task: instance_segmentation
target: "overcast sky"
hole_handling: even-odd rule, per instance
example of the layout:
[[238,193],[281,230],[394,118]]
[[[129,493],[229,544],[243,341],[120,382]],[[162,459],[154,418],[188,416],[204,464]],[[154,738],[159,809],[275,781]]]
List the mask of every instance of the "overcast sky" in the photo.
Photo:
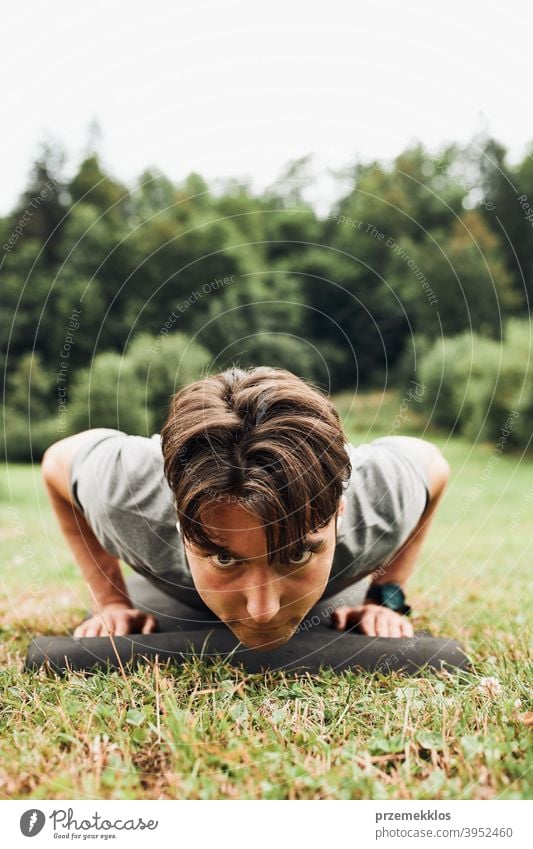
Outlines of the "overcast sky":
[[[102,129],[100,148],[104,164],[115,176],[131,183],[145,167],[155,165],[176,181],[194,169],[209,179],[252,176],[258,188],[274,180],[286,161],[314,152],[317,174],[348,164],[358,157],[388,159],[418,139],[434,150],[453,140],[465,142],[485,131],[507,144],[515,160],[533,138],[531,99],[533,7],[530,0],[446,0],[446,4],[423,0],[384,0],[380,2],[289,0],[199,0],[105,1],[86,2],[27,0],[2,8],[3,36],[0,63],[3,83],[0,215],[8,212],[23,189],[40,141],[62,142],[68,153],[69,170],[74,169],[86,145],[88,124],[96,118]],[[324,202],[331,187],[324,177],[315,187],[315,202]]]

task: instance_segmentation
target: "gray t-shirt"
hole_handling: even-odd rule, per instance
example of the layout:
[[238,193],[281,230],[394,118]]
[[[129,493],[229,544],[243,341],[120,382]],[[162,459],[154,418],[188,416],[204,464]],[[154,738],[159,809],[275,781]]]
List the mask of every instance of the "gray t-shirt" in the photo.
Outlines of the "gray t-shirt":
[[[149,438],[125,433],[115,429],[99,429],[75,455],[71,466],[70,485],[73,498],[104,549],[132,567],[165,592],[201,609],[206,607],[195,589],[182,541],[176,529],[176,512],[172,492],[164,476],[160,434],[154,434]],[[357,445],[345,444],[352,461],[352,474],[344,489],[346,504],[329,579],[322,598],[331,596],[373,571],[399,548],[418,524],[429,497],[428,477],[422,460],[415,448],[393,435]]]

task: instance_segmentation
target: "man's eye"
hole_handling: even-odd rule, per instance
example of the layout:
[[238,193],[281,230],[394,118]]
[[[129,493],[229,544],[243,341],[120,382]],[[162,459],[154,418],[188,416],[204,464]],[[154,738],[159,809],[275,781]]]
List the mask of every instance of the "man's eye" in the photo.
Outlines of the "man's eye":
[[235,565],[238,561],[229,554],[224,552],[220,552],[210,556],[208,559],[216,565],[223,568]]
[[291,556],[289,561],[293,564],[298,565],[302,565],[310,560],[313,554],[313,553],[310,549],[306,549],[298,556]]
[[[239,562],[238,559],[225,552],[218,552],[208,557],[209,560],[216,566],[220,568],[228,568],[233,566]],[[314,552],[309,549],[305,549],[301,554],[292,556],[289,558],[289,562],[293,565],[305,565],[312,557]]]

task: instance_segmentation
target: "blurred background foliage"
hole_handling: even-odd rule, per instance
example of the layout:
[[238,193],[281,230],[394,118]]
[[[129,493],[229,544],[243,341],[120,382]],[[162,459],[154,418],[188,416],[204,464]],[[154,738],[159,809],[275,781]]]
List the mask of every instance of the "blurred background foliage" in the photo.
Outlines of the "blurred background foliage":
[[65,154],[43,145],[27,185],[12,213],[0,219],[1,270],[0,327],[5,412],[4,453],[11,460],[38,459],[49,443],[87,427],[108,426],[147,435],[160,430],[171,394],[184,384],[233,364],[281,366],[336,394],[391,388],[403,395],[415,381],[423,387],[416,412],[424,414],[424,428],[440,428],[476,439],[498,441],[510,412],[515,411],[509,444],[530,450],[533,415],[530,300],[533,296],[533,233],[524,198],[533,206],[533,145],[522,162],[509,166],[503,145],[486,137],[480,147],[449,145],[436,155],[415,144],[389,163],[358,162],[337,177],[343,190],[328,213],[319,214],[304,197],[311,178],[309,157],[290,163],[275,184],[260,193],[241,180],[211,187],[194,172],[177,184],[155,169],[145,169],[134,186],[126,186],[106,172],[96,151],[89,152],[73,177],[65,178]]

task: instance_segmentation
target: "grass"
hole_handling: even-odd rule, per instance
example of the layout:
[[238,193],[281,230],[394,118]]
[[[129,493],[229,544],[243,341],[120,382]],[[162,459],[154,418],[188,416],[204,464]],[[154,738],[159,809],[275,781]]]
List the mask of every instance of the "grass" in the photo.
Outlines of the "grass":
[[[125,681],[119,673],[87,675],[72,672],[65,681],[41,672],[22,674],[21,665],[28,642],[35,633],[68,633],[79,620],[87,603],[86,592],[49,508],[37,467],[11,465],[0,474],[0,534],[3,556],[0,608],[2,693],[0,751],[0,792],[5,798],[356,799],[519,799],[531,797],[530,692],[531,670],[528,637],[530,590],[532,460],[505,452],[494,462],[493,446],[425,434],[442,448],[452,467],[452,478],[408,589],[416,628],[458,638],[474,662],[475,672],[454,675],[429,673],[421,677],[329,671],[294,679],[279,672],[253,676],[219,662],[208,666],[195,658],[178,670],[163,666],[139,667]],[[336,401],[352,441],[365,441],[389,432],[401,399],[393,393],[358,395],[354,409],[348,394]],[[421,433],[414,409],[397,433]]]

